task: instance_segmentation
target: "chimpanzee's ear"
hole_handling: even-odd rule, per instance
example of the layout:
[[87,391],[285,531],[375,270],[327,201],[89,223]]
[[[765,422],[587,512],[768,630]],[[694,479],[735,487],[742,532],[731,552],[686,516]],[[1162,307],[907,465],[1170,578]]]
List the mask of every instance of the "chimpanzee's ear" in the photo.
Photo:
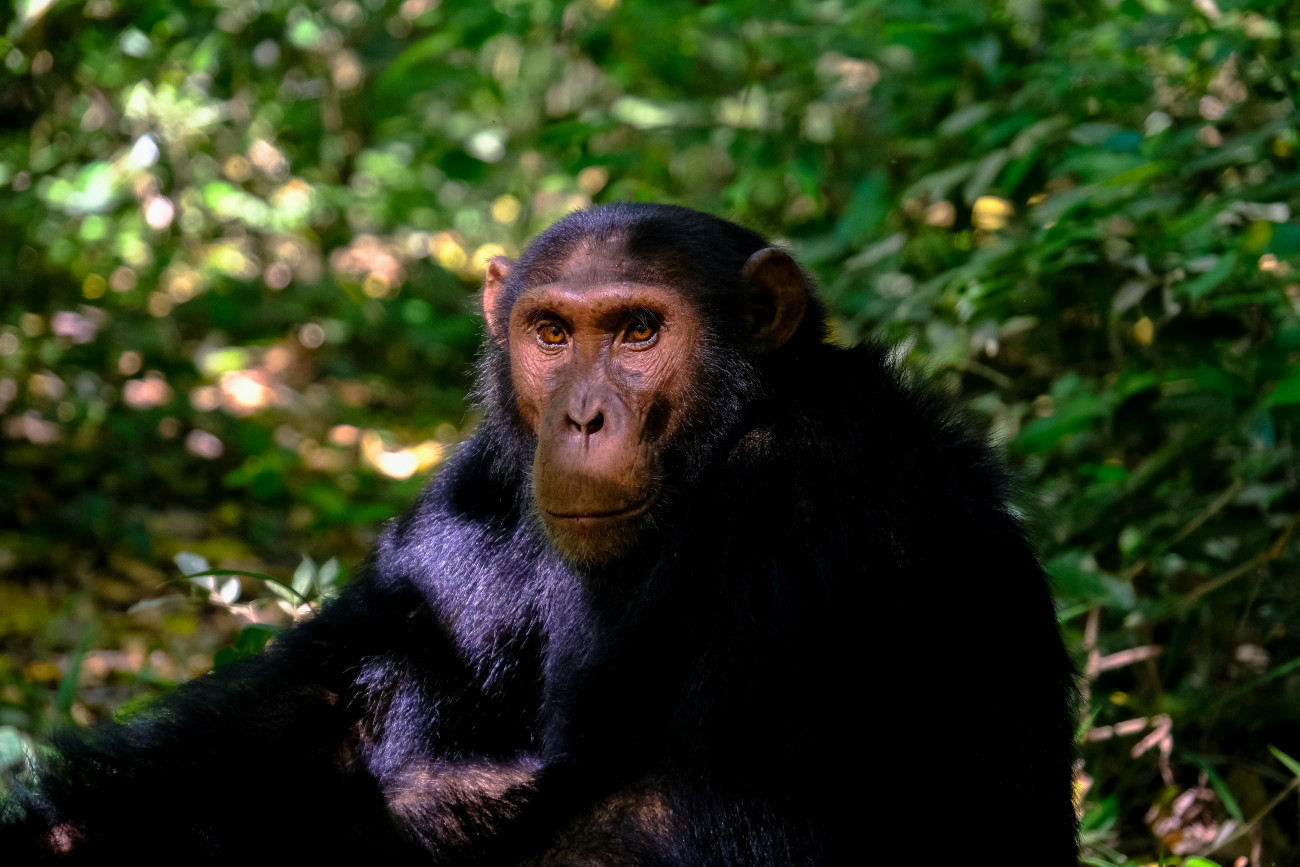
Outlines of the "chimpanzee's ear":
[[751,255],[743,267],[742,276],[749,293],[750,338],[752,347],[759,352],[775,350],[786,343],[795,333],[805,314],[808,302],[808,285],[799,267],[789,255],[775,248],[764,248]]
[[505,344],[508,340],[508,323],[497,321],[499,302],[503,288],[513,266],[513,261],[503,256],[497,256],[488,261],[482,297],[483,312],[487,322],[489,331],[498,344]]

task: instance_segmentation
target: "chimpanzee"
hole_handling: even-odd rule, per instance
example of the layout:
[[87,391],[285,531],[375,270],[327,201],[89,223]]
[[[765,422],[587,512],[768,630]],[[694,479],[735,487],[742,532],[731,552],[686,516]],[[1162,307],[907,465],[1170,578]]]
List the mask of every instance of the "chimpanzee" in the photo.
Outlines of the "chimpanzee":
[[823,307],[793,259],[750,230],[679,206],[616,203],[571,214],[537,237],[517,261],[491,260],[482,297],[487,330],[477,389],[485,420],[408,512],[389,525],[370,560],[342,597],[278,639],[266,653],[189,682],[127,722],[64,738],[30,786],[9,804],[0,843],[7,864],[40,858],[225,863],[236,859],[455,864],[820,864],[872,858],[917,864],[988,852],[1008,863],[1074,864],[1072,666],[1062,646],[1044,576],[1007,501],[1008,481],[992,455],[927,388],[896,368],[880,345],[840,350],[827,343]]

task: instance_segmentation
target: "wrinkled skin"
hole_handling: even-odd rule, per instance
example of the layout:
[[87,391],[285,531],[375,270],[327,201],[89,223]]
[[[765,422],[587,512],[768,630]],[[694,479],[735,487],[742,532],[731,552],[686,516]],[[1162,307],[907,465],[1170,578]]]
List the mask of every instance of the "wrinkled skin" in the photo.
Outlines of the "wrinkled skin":
[[[567,558],[578,564],[602,564],[616,559],[634,546],[653,513],[661,476],[661,454],[684,424],[683,416],[700,410],[693,399],[702,340],[700,313],[676,287],[625,281],[601,259],[579,254],[568,262],[560,279],[527,289],[514,302],[507,322],[496,322],[497,302],[514,263],[500,256],[489,263],[484,292],[484,309],[493,333],[505,334],[511,361],[511,377],[519,416],[538,438],[532,475],[537,509],[550,540]],[[742,273],[750,296],[746,322],[752,346],[761,353],[781,347],[798,328],[806,308],[808,287],[796,265],[781,251],[766,247],[751,256]]]

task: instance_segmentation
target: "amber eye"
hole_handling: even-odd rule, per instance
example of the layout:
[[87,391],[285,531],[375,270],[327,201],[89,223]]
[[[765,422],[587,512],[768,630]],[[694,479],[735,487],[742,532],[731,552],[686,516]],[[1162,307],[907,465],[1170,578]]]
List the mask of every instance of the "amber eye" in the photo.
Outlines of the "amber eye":
[[546,346],[558,346],[563,345],[566,341],[567,336],[562,328],[558,324],[549,322],[542,325],[538,328],[538,336],[541,343]]
[[658,324],[645,318],[639,318],[629,326],[624,339],[626,343],[645,343],[653,339],[658,332]]

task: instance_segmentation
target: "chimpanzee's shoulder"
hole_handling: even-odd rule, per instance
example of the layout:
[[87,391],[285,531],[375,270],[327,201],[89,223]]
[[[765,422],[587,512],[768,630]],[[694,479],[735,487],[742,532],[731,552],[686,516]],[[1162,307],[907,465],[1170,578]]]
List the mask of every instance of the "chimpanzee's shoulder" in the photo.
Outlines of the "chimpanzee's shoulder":
[[786,400],[775,402],[778,415],[786,406],[783,440],[798,450],[789,458],[805,464],[810,472],[832,472],[851,484],[869,478],[873,487],[923,485],[927,488],[1005,489],[1003,465],[958,400],[942,391],[925,373],[903,363],[891,346],[872,341],[848,348],[825,345],[801,361],[800,385],[789,389]]

